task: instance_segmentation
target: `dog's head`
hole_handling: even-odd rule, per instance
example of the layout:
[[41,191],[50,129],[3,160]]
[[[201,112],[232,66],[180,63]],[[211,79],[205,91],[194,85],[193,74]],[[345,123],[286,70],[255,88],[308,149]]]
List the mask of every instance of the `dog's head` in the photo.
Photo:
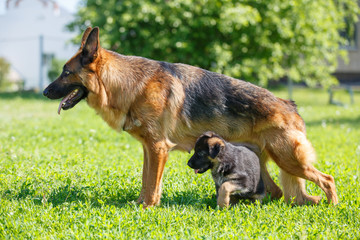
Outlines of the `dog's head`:
[[64,66],[61,75],[43,91],[43,95],[51,99],[58,99],[63,98],[59,106],[58,113],[60,114],[61,109],[67,110],[73,107],[83,99],[87,97],[92,91],[97,84],[96,63],[99,58],[100,53],[99,32],[99,27],[94,28],[88,27],[85,31],[82,38],[81,45],[78,51]]
[[199,137],[196,142],[195,147],[195,151],[193,155],[188,162],[188,166],[194,169],[196,173],[203,173],[217,165],[218,161],[217,157],[220,152],[224,149],[225,145],[225,141],[219,136],[212,132],[206,132]]

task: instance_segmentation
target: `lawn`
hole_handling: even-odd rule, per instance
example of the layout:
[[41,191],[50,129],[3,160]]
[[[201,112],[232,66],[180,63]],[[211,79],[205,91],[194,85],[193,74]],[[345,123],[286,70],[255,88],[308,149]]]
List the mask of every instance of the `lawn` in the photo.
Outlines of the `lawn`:
[[[266,199],[262,205],[243,202],[230,209],[221,210],[216,207],[215,191],[210,173],[196,175],[186,164],[191,154],[173,151],[165,167],[162,202],[160,206],[144,210],[135,203],[141,187],[142,161],[142,146],[125,132],[119,134],[111,129],[84,103],[78,104],[74,109],[57,114],[58,101],[51,101],[35,94],[0,94],[0,239],[96,239],[100,238],[113,239],[305,239],[360,239],[360,189],[359,185],[360,167],[360,92],[355,92],[355,104],[341,107],[327,104],[329,94],[324,90],[295,89],[294,98],[307,125],[308,137],[313,144],[317,152],[318,159],[315,165],[318,169],[335,177],[340,203],[336,206],[329,206],[324,199],[318,206],[290,206],[281,200],[273,201]],[[326,196],[315,184],[308,182],[306,187],[309,194]],[[334,99],[349,103],[349,97],[346,92],[337,91]],[[273,177],[278,183],[278,169],[272,162],[269,167]],[[287,94],[282,88],[273,91],[277,96],[286,98]]]

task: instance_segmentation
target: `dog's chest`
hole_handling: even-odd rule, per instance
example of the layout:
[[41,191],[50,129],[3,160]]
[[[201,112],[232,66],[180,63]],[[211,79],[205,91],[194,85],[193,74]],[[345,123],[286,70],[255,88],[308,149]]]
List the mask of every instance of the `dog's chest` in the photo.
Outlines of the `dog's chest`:
[[226,180],[227,179],[224,175],[217,172],[217,168],[216,168],[214,169],[213,169],[211,173],[214,181],[217,186],[221,186]]
[[115,130],[120,132],[121,131],[122,131],[125,124],[126,118],[126,114],[118,111],[112,111],[108,109],[97,109],[95,108],[96,111],[109,126]]

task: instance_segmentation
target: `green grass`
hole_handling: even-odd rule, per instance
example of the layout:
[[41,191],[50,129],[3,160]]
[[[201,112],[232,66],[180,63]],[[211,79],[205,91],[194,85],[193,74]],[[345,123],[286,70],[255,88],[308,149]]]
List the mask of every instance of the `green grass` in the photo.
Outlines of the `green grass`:
[[[164,174],[162,202],[160,206],[144,210],[135,203],[141,187],[142,161],[142,146],[125,132],[120,134],[110,129],[85,103],[81,103],[71,110],[62,112],[61,117],[56,114],[58,101],[51,101],[39,96],[28,94],[0,94],[0,239],[96,239],[101,238],[114,239],[305,239],[360,239],[360,216],[359,172],[360,157],[360,94],[355,92],[355,105],[343,107],[327,105],[328,96],[324,90],[295,89],[294,96],[300,112],[307,124],[308,137],[317,151],[318,160],[315,164],[318,169],[335,177],[340,203],[336,207],[328,206],[324,199],[318,206],[292,207],[281,200],[277,201],[265,200],[263,205],[242,203],[228,210],[219,210],[216,206],[215,190],[210,174],[196,175],[185,165],[191,154],[176,152],[171,153]],[[314,183],[307,183],[307,191],[311,194],[325,197],[323,192]],[[349,102],[349,97],[345,92],[336,91],[335,98],[344,102]],[[274,164],[270,164],[270,172],[278,183],[278,169]],[[286,90],[273,90],[277,96],[287,98]]]

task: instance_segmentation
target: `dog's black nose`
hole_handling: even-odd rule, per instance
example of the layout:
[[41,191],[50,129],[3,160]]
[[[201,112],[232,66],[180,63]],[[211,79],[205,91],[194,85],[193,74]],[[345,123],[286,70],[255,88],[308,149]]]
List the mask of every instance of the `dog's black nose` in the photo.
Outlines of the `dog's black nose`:
[[44,89],[43,94],[43,95],[47,97],[49,95],[49,91],[48,88]]

